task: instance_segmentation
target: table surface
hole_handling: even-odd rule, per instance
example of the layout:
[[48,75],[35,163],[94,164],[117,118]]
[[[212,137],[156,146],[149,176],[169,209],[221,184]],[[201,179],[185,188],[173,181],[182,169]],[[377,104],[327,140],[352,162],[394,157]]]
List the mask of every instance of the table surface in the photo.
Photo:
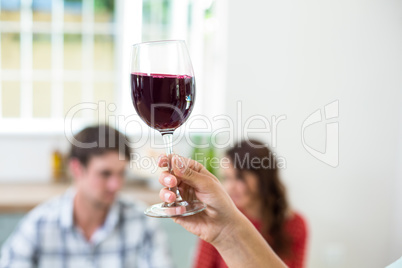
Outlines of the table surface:
[[[7,183],[0,183],[0,213],[4,213],[27,212],[39,204],[63,193],[71,186],[71,184],[53,183],[21,183],[17,184]],[[148,204],[152,204],[161,202],[158,196],[158,191],[151,189],[145,185],[141,184],[127,184],[121,189],[121,194],[131,199],[139,200]]]

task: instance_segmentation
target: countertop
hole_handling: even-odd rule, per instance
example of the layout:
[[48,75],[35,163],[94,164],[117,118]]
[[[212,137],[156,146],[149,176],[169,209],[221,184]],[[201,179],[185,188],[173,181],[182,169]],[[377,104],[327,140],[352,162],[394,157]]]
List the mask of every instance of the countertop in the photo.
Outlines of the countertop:
[[[69,188],[72,184],[52,183],[0,183],[0,213],[8,213],[27,212],[39,204],[61,194]],[[131,199],[141,200],[143,203],[152,204],[161,202],[158,195],[159,191],[150,189],[150,188],[143,184],[135,184],[131,183],[124,186],[121,191],[121,194]]]

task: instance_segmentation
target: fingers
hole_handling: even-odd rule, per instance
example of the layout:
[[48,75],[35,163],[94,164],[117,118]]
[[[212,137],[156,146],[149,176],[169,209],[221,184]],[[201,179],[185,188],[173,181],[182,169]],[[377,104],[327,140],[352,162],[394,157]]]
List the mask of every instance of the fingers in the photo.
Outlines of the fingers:
[[[172,166],[174,175],[173,175],[166,171],[161,173],[159,180],[160,183],[166,187],[173,187],[177,185],[178,179],[182,181],[199,191],[206,192],[208,191],[208,185],[213,181],[218,182],[218,179],[214,176],[201,164],[199,162],[176,155],[174,155],[172,159]],[[158,167],[167,167],[169,160],[166,155],[161,155],[158,160]]]
[[196,161],[191,159],[182,157],[178,155],[174,155],[172,159],[173,165],[173,169],[180,170],[185,170],[189,172],[191,172],[193,171],[197,173],[202,173],[204,174],[209,173],[203,165]]
[[201,164],[196,161],[189,159],[185,159],[181,157],[175,156],[173,159],[173,171],[177,178],[189,185],[198,191],[208,191],[208,184],[212,181],[210,180],[217,179],[213,175],[208,172]]
[[[196,161],[191,159],[182,157],[178,155],[173,155],[172,160],[173,168],[179,164],[179,168],[186,167],[187,167],[199,173],[206,174],[210,174],[210,173],[203,165]],[[168,167],[169,159],[165,154],[163,154],[158,157],[157,165],[162,168]],[[177,161],[179,162],[177,165]]]
[[168,188],[164,188],[160,191],[159,195],[160,199],[164,201],[165,202],[170,203],[175,201],[176,199],[176,195],[172,192],[167,189]]
[[166,171],[163,171],[159,177],[159,182],[166,187],[175,187],[177,184],[177,180],[175,176]]
[[167,156],[164,154],[163,154],[159,156],[157,162],[158,166],[162,168],[167,167],[168,167],[169,160]]

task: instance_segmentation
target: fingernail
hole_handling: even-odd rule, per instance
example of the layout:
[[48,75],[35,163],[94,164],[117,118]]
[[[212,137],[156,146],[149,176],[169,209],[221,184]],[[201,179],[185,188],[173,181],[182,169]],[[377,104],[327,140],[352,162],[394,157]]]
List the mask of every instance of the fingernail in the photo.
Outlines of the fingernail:
[[171,194],[169,193],[165,193],[164,197],[165,195],[165,201],[169,201],[171,197]]
[[158,156],[157,163],[160,163],[165,156],[166,155],[162,154]]
[[171,177],[168,177],[164,178],[164,180],[165,184],[170,185],[172,184],[172,178]]
[[180,156],[176,156],[175,159],[175,164],[178,169],[183,170],[185,167],[184,163],[181,157]]

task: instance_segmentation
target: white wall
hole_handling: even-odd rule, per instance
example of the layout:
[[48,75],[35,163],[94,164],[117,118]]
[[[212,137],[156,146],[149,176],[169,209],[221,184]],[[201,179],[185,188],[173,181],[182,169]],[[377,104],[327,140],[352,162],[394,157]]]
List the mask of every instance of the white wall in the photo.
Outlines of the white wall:
[[[398,156],[398,144],[401,140],[397,125],[401,122],[402,82],[402,2],[385,0],[355,1],[346,0],[334,1],[250,1],[230,0],[228,4],[228,24],[227,111],[232,117],[236,117],[236,102],[241,99],[243,120],[258,113],[267,117],[284,115],[288,118],[278,124],[276,153],[286,158],[287,167],[282,174],[289,188],[292,204],[307,217],[310,229],[309,267],[383,267],[396,259],[398,252],[396,238],[396,215],[401,213],[402,205],[394,204],[397,194],[402,195],[402,189],[396,189],[398,166],[401,162],[401,148]],[[339,166],[335,169],[312,157],[303,147],[301,141],[301,125],[306,118],[316,110],[335,100],[339,100],[339,118],[331,121],[339,121]],[[311,126],[306,132],[306,142],[313,147],[325,150],[325,122]],[[270,141],[270,135],[261,135],[264,139]]]
[[[394,200],[395,200],[393,205],[394,217],[392,232],[394,234],[391,239],[391,256],[395,259],[402,255],[402,227],[401,229],[402,223],[402,164],[401,166],[402,160],[402,140],[400,137],[399,142],[399,154],[396,159],[399,164],[397,167],[397,179],[395,184],[394,195],[395,195]],[[399,136],[402,136],[402,115],[399,121]],[[402,114],[402,106],[400,106],[400,114]]]
[[51,181],[52,153],[55,150],[67,151],[67,142],[63,135],[29,135],[17,134],[13,135],[9,134],[1,134],[0,139],[0,182],[7,182],[11,183],[18,182],[47,182]]
[[[32,183],[52,182],[52,153],[56,150],[60,151],[64,156],[68,155],[71,145],[64,133],[47,133],[44,132],[35,134],[20,133],[8,134],[0,133],[0,183]],[[132,156],[132,160],[128,166],[128,180],[142,179],[148,179],[151,187],[158,189],[161,187],[157,179],[160,171],[156,167],[156,160],[159,155],[164,152],[163,140],[158,132],[153,131],[154,136],[151,137],[149,131],[143,136],[127,134],[134,145],[131,149]],[[174,142],[174,151],[179,153],[184,156],[190,157],[192,152],[191,148],[185,140],[180,141],[179,135],[175,135]]]

